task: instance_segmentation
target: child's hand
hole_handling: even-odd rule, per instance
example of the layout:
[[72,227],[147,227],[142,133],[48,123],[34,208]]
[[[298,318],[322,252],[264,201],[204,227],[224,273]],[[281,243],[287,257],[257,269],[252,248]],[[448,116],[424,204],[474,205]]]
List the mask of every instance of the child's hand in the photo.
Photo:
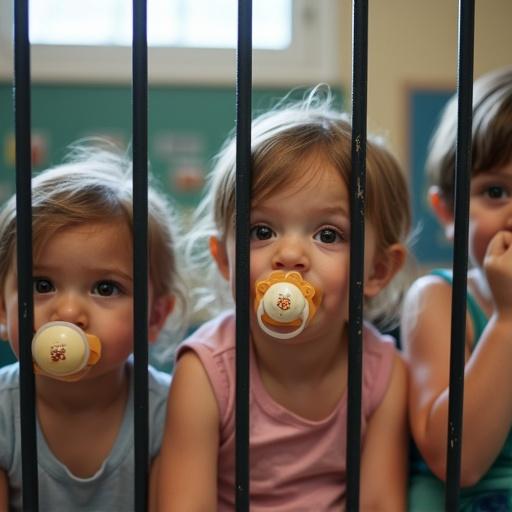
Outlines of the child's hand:
[[486,275],[496,307],[499,316],[512,319],[512,233],[508,231],[499,231],[493,238],[489,244],[483,263]]

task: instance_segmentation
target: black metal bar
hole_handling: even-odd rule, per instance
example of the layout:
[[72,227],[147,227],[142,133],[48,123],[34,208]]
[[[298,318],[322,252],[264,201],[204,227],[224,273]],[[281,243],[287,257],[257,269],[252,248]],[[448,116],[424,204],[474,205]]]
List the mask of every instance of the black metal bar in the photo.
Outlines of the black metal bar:
[[471,171],[472,133],[473,60],[474,48],[474,0],[460,0],[459,5],[458,50],[458,112],[457,141],[455,171],[455,221],[453,267],[453,290],[451,326],[451,339],[447,460],[445,508],[448,511],[458,510],[459,504],[460,471],[464,380],[466,320],[469,208],[469,191]]
[[353,47],[352,92],[352,164],[350,201],[351,223],[350,250],[350,283],[349,316],[348,377],[347,455],[347,489],[346,510],[350,512],[359,510],[360,456],[361,441],[362,355],[364,258],[364,207],[365,199],[367,118],[367,71],[368,49],[368,1],[353,0]]
[[33,294],[32,271],[32,217],[31,194],[31,102],[29,25],[28,0],[16,0],[14,4],[14,106],[15,114],[16,160],[17,257],[20,379],[20,403],[22,459],[23,510],[38,512],[38,476],[35,403],[35,382],[32,363],[31,344],[33,333]]
[[133,0],[132,86],[133,180],[133,239],[134,315],[134,448],[134,484],[135,510],[139,512],[147,511],[148,497],[149,457],[148,452],[149,435],[148,400],[148,278],[148,200],[147,196],[148,184],[148,145],[147,141],[148,121],[147,24],[147,0]]
[[237,119],[236,126],[236,164],[237,168],[236,185],[236,458],[235,462],[236,472],[236,512],[248,512],[250,500],[249,483],[250,472],[249,433],[249,388],[250,384],[249,371],[249,332],[250,286],[249,276],[250,268],[250,244],[249,240],[251,195],[251,131],[252,55],[252,0],[238,0],[238,30],[236,100]]

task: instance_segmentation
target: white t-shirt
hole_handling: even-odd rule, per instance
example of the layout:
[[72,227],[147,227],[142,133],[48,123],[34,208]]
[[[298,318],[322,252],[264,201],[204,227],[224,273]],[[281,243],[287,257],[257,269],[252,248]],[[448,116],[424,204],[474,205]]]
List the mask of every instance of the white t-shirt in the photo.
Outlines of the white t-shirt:
[[[134,449],[133,387],[131,383],[133,372],[133,360],[128,361],[128,372],[130,381],[129,394],[120,430],[111,452],[95,475],[89,478],[77,478],[51,452],[40,429],[37,424],[39,503],[40,512],[63,512],[76,511],[99,512],[128,512],[134,510]],[[0,369],[0,466],[6,473],[9,481],[10,511],[22,512],[21,440],[20,431],[19,390],[19,364],[15,363]],[[170,375],[156,370],[150,366],[148,379],[149,397],[149,455],[152,460],[160,449],[165,418]]]

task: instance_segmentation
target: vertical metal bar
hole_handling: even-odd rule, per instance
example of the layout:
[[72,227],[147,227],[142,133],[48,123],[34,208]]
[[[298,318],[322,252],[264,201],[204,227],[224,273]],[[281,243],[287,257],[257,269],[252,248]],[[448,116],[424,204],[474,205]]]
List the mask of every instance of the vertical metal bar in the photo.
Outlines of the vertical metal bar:
[[133,0],[132,85],[133,181],[133,240],[134,314],[134,440],[134,476],[135,510],[140,512],[147,510],[149,465],[148,446],[149,441],[148,396],[148,335],[147,331],[148,321],[148,226],[147,222],[148,212],[148,148],[147,144],[148,114],[147,100],[148,95],[147,52],[147,0]]
[[35,404],[35,382],[32,363],[31,342],[33,335],[33,295],[32,272],[32,217],[31,194],[31,115],[29,27],[28,0],[16,0],[14,4],[14,54],[15,74],[14,99],[16,146],[16,189],[17,227],[17,264],[20,370],[20,401],[22,453],[23,511],[38,511],[38,475]]
[[249,241],[251,194],[251,107],[252,68],[252,0],[238,0],[238,30],[236,100],[237,119],[236,124],[236,166],[237,170],[236,181],[236,458],[235,462],[236,474],[236,512],[247,512],[249,508],[249,466],[250,462],[249,443],[249,359],[250,355],[249,342],[250,284],[249,280],[250,264],[250,245]]
[[350,252],[350,288],[349,311],[348,384],[347,449],[347,498],[346,507],[347,511],[357,511],[359,506],[360,459],[361,435],[362,337],[363,318],[364,244],[364,216],[366,165],[367,85],[368,23],[368,1],[353,0],[353,47],[352,94],[352,162],[350,201],[351,223]]
[[471,168],[472,136],[473,57],[474,49],[474,0],[460,0],[459,5],[458,50],[458,112],[457,141],[455,171],[455,227],[454,238],[451,334],[449,405],[446,485],[445,507],[447,511],[458,510],[459,505],[460,467],[461,451],[465,352],[467,280],[468,256],[469,195]]

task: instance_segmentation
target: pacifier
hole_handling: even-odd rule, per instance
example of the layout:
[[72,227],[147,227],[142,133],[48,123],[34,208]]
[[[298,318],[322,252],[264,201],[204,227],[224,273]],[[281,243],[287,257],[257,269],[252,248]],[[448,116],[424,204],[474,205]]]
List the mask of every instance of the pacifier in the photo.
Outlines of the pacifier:
[[[255,306],[257,318],[260,327],[266,334],[281,339],[289,339],[295,337],[303,331],[316,312],[321,300],[321,296],[312,285],[303,279],[300,273],[295,271],[285,272],[280,270],[271,272],[268,278],[256,282],[256,289]],[[276,330],[271,327],[285,328],[285,330]],[[290,332],[287,328],[293,328]]]
[[32,353],[35,373],[45,375],[59,380],[76,381],[80,379],[97,363],[101,356],[101,344],[98,337],[86,333],[74,324],[62,321],[54,321],[43,325],[35,334],[32,341]]

